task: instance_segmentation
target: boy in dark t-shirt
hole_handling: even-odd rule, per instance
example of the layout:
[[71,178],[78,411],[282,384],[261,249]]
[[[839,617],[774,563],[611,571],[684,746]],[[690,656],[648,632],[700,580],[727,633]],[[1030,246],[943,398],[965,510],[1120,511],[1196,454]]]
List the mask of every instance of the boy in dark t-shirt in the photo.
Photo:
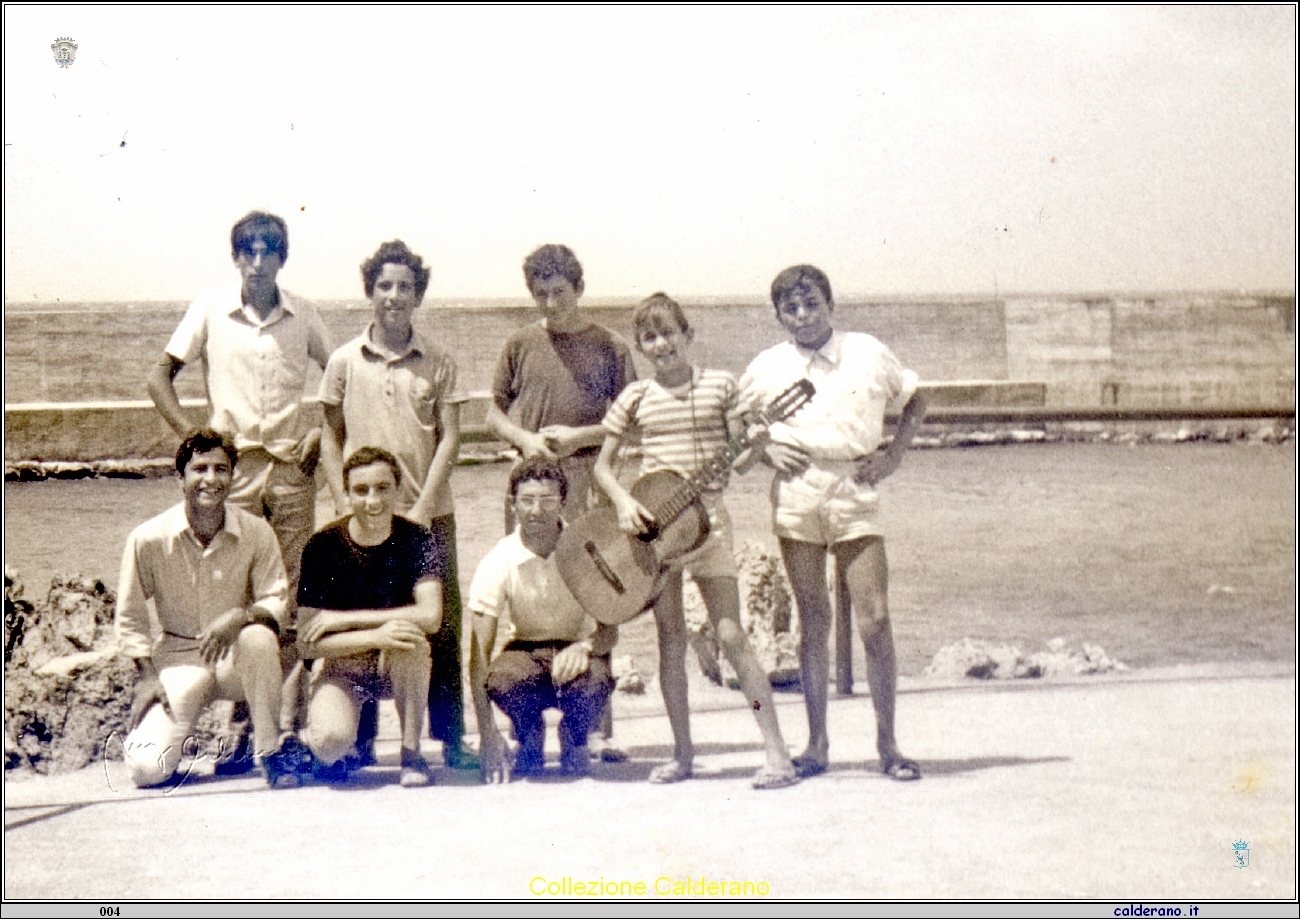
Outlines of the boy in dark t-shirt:
[[[563,519],[574,520],[586,509],[592,469],[605,435],[601,423],[610,404],[636,375],[629,346],[610,331],[589,321],[577,303],[584,289],[581,263],[567,246],[548,244],[537,249],[524,260],[525,280],[542,319],[517,331],[506,340],[496,368],[487,422],[492,431],[518,449],[522,459],[541,458],[559,460],[570,485],[563,510]],[[507,501],[507,535],[514,529]]]
[[[558,460],[569,486],[561,513],[564,520],[573,522],[587,509],[593,470],[605,433],[601,423],[609,407],[626,385],[637,378],[629,346],[612,332],[589,321],[578,302],[584,291],[583,268],[571,249],[561,244],[546,244],[529,253],[523,264],[524,279],[542,319],[515,332],[506,340],[495,371],[492,402],[486,418],[489,429],[519,450],[521,460],[539,459]],[[612,714],[607,706],[591,739],[591,753],[606,762],[622,762],[628,755],[613,743]],[[514,505],[505,501],[505,531],[508,536],[515,528]]]
[[304,740],[322,766],[323,777],[331,781],[346,781],[344,759],[353,749],[361,704],[369,698],[394,698],[401,723],[401,785],[410,787],[429,784],[430,770],[419,749],[430,675],[430,652],[426,636],[439,632],[442,616],[442,583],[447,575],[447,552],[440,539],[424,527],[393,514],[401,469],[392,455],[378,448],[364,447],[354,452],[343,465],[342,476],[352,514],[314,535],[303,552],[303,572],[298,591],[301,655],[314,663]]

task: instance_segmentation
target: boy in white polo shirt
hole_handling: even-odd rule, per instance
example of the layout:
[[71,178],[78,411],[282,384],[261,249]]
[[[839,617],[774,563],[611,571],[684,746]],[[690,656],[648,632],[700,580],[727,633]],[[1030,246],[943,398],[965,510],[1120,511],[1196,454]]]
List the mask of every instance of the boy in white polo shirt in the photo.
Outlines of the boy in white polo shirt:
[[[362,286],[374,309],[374,318],[361,335],[339,348],[330,358],[319,391],[325,417],[321,459],[339,517],[349,511],[342,473],[344,460],[362,446],[379,446],[395,457],[401,471],[394,505],[397,513],[431,530],[447,550],[447,576],[443,579],[442,628],[431,637],[432,668],[428,699],[430,737],[443,743],[445,764],[453,768],[478,769],[477,757],[461,744],[464,731],[461,668],[461,601],[456,564],[454,507],[449,478],[459,449],[459,414],[464,398],[457,389],[457,368],[451,357],[421,336],[412,326],[413,313],[421,304],[431,277],[427,265],[400,240],[387,241],[361,265]],[[375,726],[375,705],[368,702],[361,716],[358,745],[363,760],[368,760]]]
[[[807,750],[793,760],[801,776],[823,773],[829,764],[826,717],[831,609],[826,582],[826,553],[831,551],[849,591],[866,651],[868,681],[877,718],[877,742],[882,772],[900,781],[920,778],[919,765],[899,752],[893,729],[897,667],[887,603],[887,567],[875,485],[896,470],[926,410],[914,372],[904,369],[889,349],[868,334],[836,332],[832,326],[834,305],[827,275],[811,265],[796,265],[780,273],[770,287],[777,318],[794,339],[757,355],[740,382],[745,406],[764,406],[796,380],[807,377],[817,389],[814,398],[788,421],[771,425],[766,457],[777,471],[772,488],[774,526],[801,618],[800,662],[810,733]],[[884,416],[890,409],[903,412],[895,437],[883,447]]]

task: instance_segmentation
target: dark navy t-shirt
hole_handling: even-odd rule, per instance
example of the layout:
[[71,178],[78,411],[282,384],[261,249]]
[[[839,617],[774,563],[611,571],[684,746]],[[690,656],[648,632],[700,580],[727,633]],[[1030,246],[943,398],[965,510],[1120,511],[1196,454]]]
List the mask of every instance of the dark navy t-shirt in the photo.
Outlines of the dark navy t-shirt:
[[348,517],[336,522],[311,537],[303,551],[300,582],[297,597],[299,606],[331,610],[389,609],[414,604],[414,587],[421,581],[432,579],[444,581],[447,576],[447,551],[441,536],[402,517],[394,516],[390,537],[377,546],[361,546],[352,539],[347,529]]

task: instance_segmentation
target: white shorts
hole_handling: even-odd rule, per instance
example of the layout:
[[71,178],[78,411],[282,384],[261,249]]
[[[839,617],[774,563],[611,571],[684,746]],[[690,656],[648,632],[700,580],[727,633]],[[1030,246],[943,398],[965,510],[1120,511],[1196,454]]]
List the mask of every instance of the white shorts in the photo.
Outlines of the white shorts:
[[882,535],[878,519],[879,495],[871,484],[854,482],[855,461],[838,461],[816,460],[800,474],[792,477],[778,472],[772,482],[773,528],[777,537],[826,546],[868,536]]
[[737,570],[734,557],[732,523],[720,494],[706,491],[700,497],[709,514],[710,532],[704,543],[698,548],[674,561],[674,566],[691,574],[695,578],[724,577],[737,578]]

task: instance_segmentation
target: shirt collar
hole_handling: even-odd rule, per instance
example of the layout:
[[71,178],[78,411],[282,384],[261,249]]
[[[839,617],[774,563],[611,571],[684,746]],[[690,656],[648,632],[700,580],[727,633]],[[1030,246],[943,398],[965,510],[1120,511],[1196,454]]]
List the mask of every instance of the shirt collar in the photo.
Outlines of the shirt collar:
[[820,364],[834,368],[838,367],[842,358],[843,346],[843,333],[836,329],[824,345],[818,349],[811,349],[800,345],[796,342],[794,346],[797,352],[807,363],[809,367]]
[[265,320],[259,319],[255,310],[243,303],[242,295],[242,286],[236,285],[234,289],[233,305],[229,311],[229,315],[242,315],[259,325],[269,325],[285,315],[292,315],[296,314],[296,308],[292,303],[291,298],[284,289],[277,286],[278,303],[267,316]]
[[375,324],[373,320],[368,324],[362,340],[362,349],[386,360],[400,360],[412,355],[423,356],[427,351],[421,335],[419,331],[413,328],[411,339],[406,349],[398,355],[388,351],[374,341],[373,334]]
[[[242,537],[242,527],[236,508],[227,503],[222,527],[217,533],[207,548],[211,548],[224,533],[237,541]],[[193,542],[197,547],[204,548],[191,527],[185,511],[185,505],[183,501],[174,508],[175,518],[174,524],[177,532]]]

